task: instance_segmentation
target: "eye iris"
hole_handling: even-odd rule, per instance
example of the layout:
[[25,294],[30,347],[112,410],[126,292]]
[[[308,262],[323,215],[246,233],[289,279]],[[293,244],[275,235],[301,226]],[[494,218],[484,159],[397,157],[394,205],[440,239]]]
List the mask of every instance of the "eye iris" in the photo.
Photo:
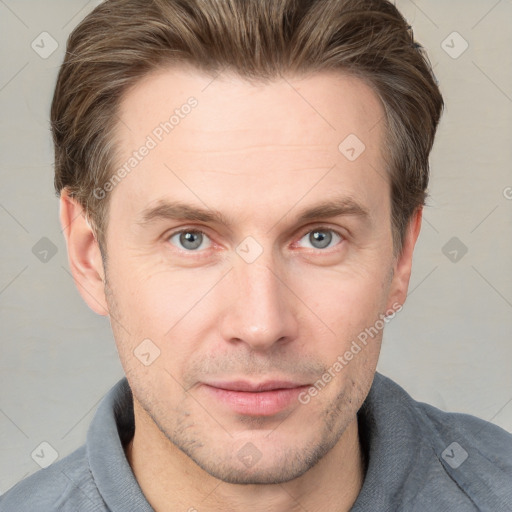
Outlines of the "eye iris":
[[202,240],[203,237],[201,233],[195,232],[184,232],[180,234],[180,243],[184,248],[189,249],[196,249],[201,246]]
[[327,231],[314,231],[310,233],[309,238],[312,245],[316,248],[323,248],[328,247],[332,240],[332,234]]

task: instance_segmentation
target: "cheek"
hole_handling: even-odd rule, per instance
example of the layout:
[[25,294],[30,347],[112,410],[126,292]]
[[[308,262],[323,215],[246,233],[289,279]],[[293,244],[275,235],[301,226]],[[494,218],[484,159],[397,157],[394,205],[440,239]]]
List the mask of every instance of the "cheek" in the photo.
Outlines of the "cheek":
[[135,257],[125,258],[118,258],[115,262],[115,266],[109,274],[109,282],[113,291],[119,312],[134,327],[144,329],[154,327],[163,323],[169,323],[173,320],[167,316],[179,303],[179,299],[183,294],[184,283],[180,282],[172,272],[162,272],[162,266],[154,261],[150,264],[142,258]]
[[333,368],[337,376],[341,371],[344,376],[343,380],[335,379],[340,383],[352,378],[356,381],[363,375],[369,375],[375,370],[379,355],[383,329],[375,328],[380,313],[384,312],[387,295],[386,280],[384,275],[377,271],[372,273],[351,271],[342,273],[332,272],[316,276],[314,288],[308,280],[301,280],[300,291],[306,299],[304,301],[315,315],[308,315],[310,328],[315,337],[315,353],[321,355],[323,362],[329,367],[335,364],[343,368],[339,373]]
[[387,283],[384,275],[380,272],[359,271],[354,268],[340,272],[333,271],[310,273],[308,277],[303,277],[297,284],[297,292],[300,297],[304,297],[304,301],[318,318],[335,332],[338,336],[347,334],[366,327],[370,321],[371,325],[385,307],[387,296]]
[[179,292],[163,280],[139,279],[132,273],[123,274],[120,266],[119,279],[110,282],[113,291],[109,302],[112,306],[112,314],[111,323],[115,341],[122,366],[131,383],[139,385],[139,390],[142,394],[145,389],[157,388],[166,382],[171,386],[177,385],[176,392],[178,392],[181,379],[181,372],[194,349],[193,343],[184,343],[183,340],[189,340],[192,333],[183,331],[180,320],[183,316],[183,300],[179,301]]
[[163,269],[161,265],[148,265],[135,259],[134,261],[119,261],[109,278],[109,283],[112,291],[109,301],[114,318],[111,322],[119,352],[125,367],[135,365],[138,369],[139,361],[133,361],[133,355],[137,353],[139,345],[148,339],[155,344],[160,352],[155,364],[171,368],[176,368],[186,361],[197,346],[196,341],[203,338],[202,334],[210,327],[215,316],[215,304],[208,293],[219,277],[213,272],[194,272],[189,270]]

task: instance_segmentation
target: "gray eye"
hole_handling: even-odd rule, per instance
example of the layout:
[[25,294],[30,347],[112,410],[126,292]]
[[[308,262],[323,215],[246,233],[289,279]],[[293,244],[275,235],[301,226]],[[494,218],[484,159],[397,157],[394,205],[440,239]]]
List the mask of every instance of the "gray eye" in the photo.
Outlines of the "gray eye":
[[190,230],[186,231],[183,231],[176,233],[169,238],[170,242],[177,247],[189,251],[195,251],[200,248],[204,248],[209,245],[207,237],[200,231],[195,231]]
[[325,231],[314,231],[309,234],[309,240],[312,246],[316,248],[322,249],[329,246],[329,245],[332,240],[332,233]]
[[183,247],[187,249],[192,250],[196,249],[201,246],[202,240],[202,234],[194,232],[186,232],[180,234],[179,240]]
[[301,240],[301,244],[309,248],[320,249],[324,249],[341,241],[341,236],[334,231],[329,229],[318,229],[310,232],[303,236]]

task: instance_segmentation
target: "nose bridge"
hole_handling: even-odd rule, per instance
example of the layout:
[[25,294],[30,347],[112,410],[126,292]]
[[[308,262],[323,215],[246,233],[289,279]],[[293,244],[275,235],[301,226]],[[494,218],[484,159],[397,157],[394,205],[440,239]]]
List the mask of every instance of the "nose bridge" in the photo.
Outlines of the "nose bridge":
[[254,308],[259,309],[262,313],[270,307],[272,311],[280,306],[279,296],[282,292],[278,289],[279,281],[276,277],[276,268],[266,260],[263,260],[249,264],[244,262],[240,262],[236,265],[235,272],[235,277],[239,282],[240,286],[239,291],[241,299],[245,301]]
[[264,350],[276,343],[288,341],[296,336],[295,316],[293,312],[292,296],[286,290],[279,277],[279,271],[271,254],[263,252],[255,261],[249,263],[242,258],[236,258],[231,278],[235,292],[228,311],[223,335],[226,339],[243,341],[254,350]]

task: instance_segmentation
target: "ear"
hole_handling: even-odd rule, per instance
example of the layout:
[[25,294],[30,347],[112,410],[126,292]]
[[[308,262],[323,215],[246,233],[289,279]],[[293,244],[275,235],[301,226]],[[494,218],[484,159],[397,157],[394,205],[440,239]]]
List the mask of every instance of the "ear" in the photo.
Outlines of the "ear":
[[396,310],[396,304],[402,306],[405,302],[407,295],[412,266],[413,253],[415,245],[421,229],[422,215],[423,208],[419,206],[412,216],[408,224],[403,243],[402,249],[396,258],[393,269],[394,273],[392,278],[388,300],[387,308]]
[[104,270],[99,245],[82,207],[76,200],[70,197],[68,192],[66,188],[61,192],[60,201],[60,220],[66,241],[69,265],[76,285],[83,299],[92,310],[100,315],[107,316],[109,312],[104,290]]

